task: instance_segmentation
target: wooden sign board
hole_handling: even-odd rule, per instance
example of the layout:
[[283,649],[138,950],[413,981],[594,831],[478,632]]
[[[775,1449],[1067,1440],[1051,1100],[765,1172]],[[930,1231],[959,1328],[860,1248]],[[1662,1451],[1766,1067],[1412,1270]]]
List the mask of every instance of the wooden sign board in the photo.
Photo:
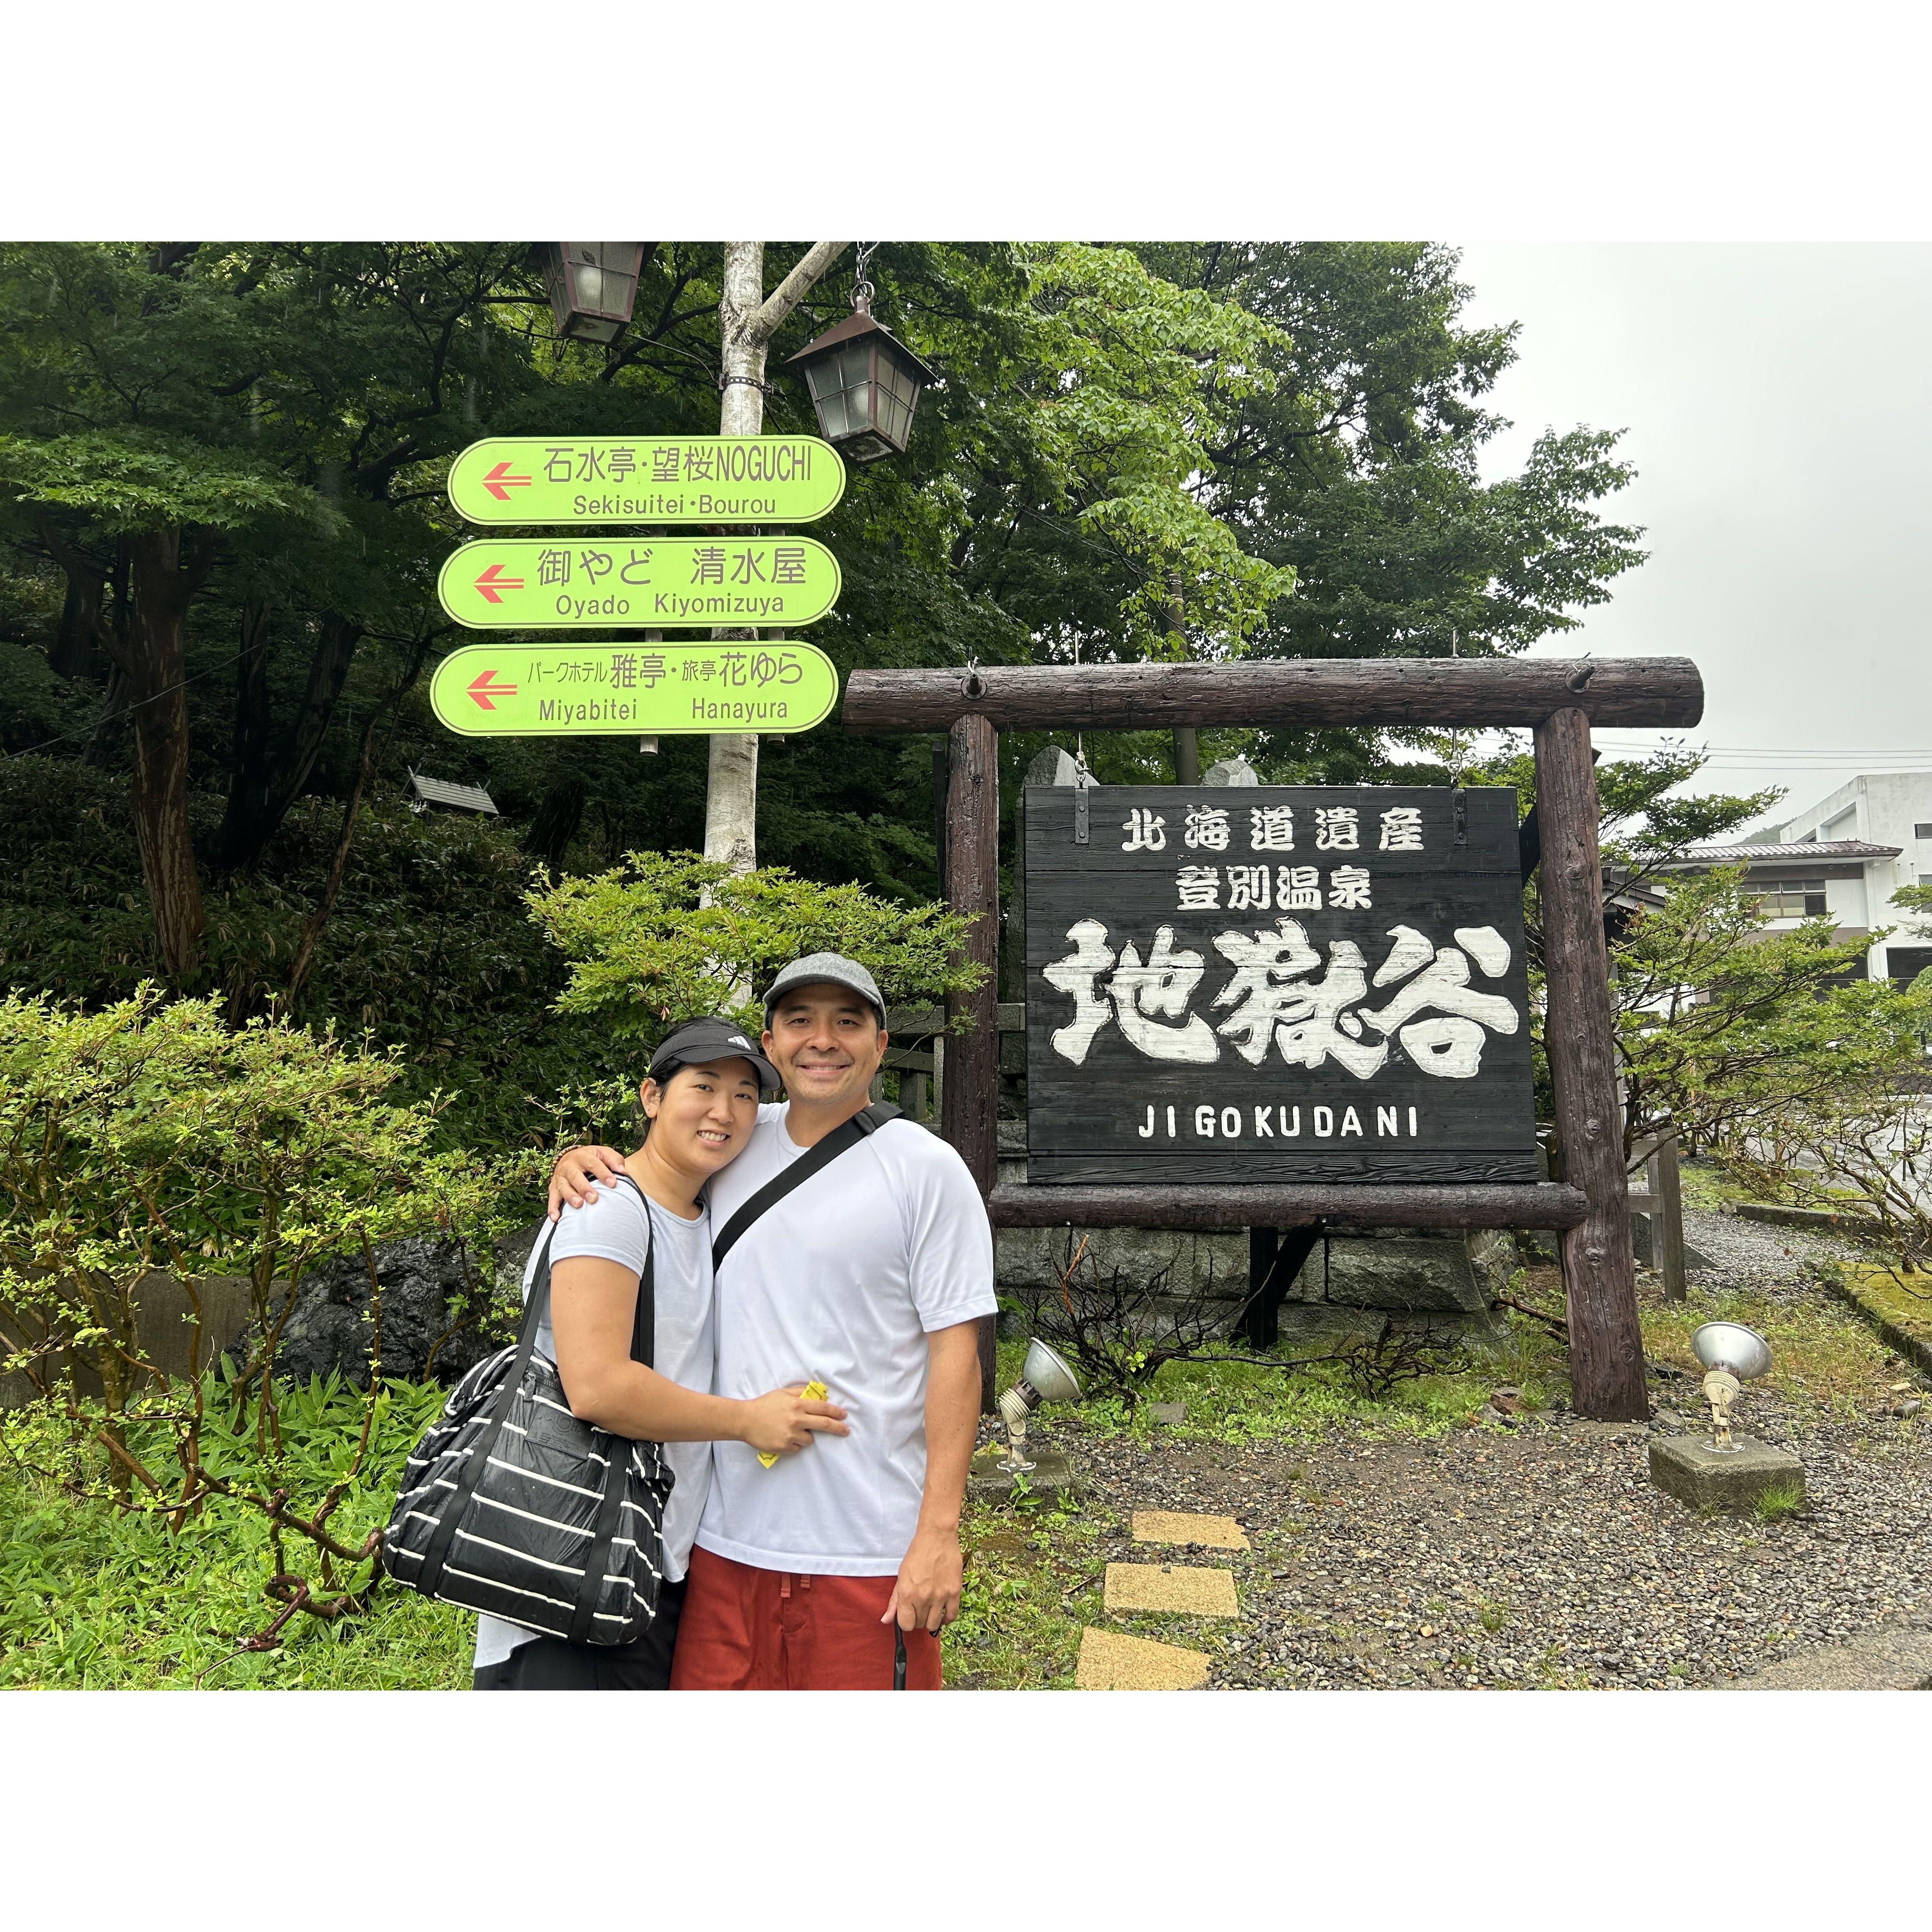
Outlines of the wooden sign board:
[[1534,1183],[1538,1176],[1515,791],[1508,788],[1030,788],[1024,796],[1028,1180],[1037,1184]]

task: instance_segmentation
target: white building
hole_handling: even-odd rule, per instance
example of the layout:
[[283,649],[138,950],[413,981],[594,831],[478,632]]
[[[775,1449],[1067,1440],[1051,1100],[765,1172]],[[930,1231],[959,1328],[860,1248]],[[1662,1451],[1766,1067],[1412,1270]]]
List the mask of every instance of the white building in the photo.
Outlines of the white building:
[[1804,810],[1766,822],[1733,844],[1705,844],[1688,848],[1679,864],[1684,870],[1745,863],[1748,884],[1759,892],[1770,928],[1788,928],[1803,917],[1828,912],[1834,917],[1835,939],[1847,942],[1886,925],[1897,928],[1891,938],[1868,947],[1866,964],[1870,976],[1909,980],[1932,963],[1932,934],[1911,930],[1916,917],[1892,903],[1899,886],[1932,884],[1932,772],[1861,775]]

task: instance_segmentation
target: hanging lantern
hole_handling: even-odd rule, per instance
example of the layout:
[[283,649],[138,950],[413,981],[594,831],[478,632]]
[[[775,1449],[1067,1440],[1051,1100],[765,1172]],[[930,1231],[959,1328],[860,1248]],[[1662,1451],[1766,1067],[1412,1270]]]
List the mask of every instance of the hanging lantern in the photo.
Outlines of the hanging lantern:
[[632,317],[645,248],[642,242],[566,242],[540,244],[542,263],[556,332],[560,338],[608,344],[622,332]]
[[861,253],[860,280],[853,293],[854,313],[788,359],[804,373],[823,436],[849,461],[861,464],[906,451],[913,416],[922,388],[935,380],[935,373],[873,318],[870,310],[872,286],[862,278],[868,247]]

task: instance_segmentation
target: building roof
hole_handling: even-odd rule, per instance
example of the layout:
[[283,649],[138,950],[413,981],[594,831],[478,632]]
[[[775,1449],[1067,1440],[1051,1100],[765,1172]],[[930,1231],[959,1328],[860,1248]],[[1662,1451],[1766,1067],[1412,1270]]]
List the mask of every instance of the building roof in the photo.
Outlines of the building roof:
[[501,814],[485,788],[443,782],[417,774],[412,770],[410,773],[411,784],[418,800],[423,805],[440,805],[495,816]]
[[1776,862],[1835,862],[1898,857],[1902,848],[1856,839],[1852,840],[1759,842],[1726,845],[1714,844],[1690,845],[1671,863],[1673,866],[1730,865]]

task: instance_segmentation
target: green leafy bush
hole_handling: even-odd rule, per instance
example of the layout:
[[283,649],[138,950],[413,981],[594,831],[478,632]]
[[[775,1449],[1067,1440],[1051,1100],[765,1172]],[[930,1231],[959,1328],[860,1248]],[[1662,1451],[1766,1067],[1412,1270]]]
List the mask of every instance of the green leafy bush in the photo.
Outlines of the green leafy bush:
[[[26,1376],[44,1398],[38,1414],[64,1438],[64,1456],[39,1473],[78,1501],[104,1500],[182,1532],[234,1505],[260,1518],[280,1601],[326,1619],[358,1608],[373,1576],[374,1538],[340,1515],[376,1439],[380,1398],[368,1397],[355,1450],[317,1462],[304,1406],[269,1373],[291,1301],[287,1288],[325,1256],[360,1251],[370,1270],[379,1373],[381,1298],[370,1251],[378,1241],[430,1229],[486,1235],[501,1178],[472,1159],[431,1152],[432,1106],[388,1102],[395,1063],[279,1021],[230,1029],[212,1000],[166,1001],[148,988],[94,1013],[16,996],[0,1003],[0,1292],[10,1332],[5,1368]],[[248,1313],[219,1409],[210,1409],[207,1288],[222,1276],[243,1284]],[[186,1298],[186,1336],[170,1339],[155,1319],[162,1297],[164,1276]]]
[[907,907],[878,898],[855,884],[824,886],[775,866],[740,874],[693,854],[631,854],[622,866],[594,877],[568,879],[530,892],[526,902],[542,928],[570,962],[569,979],[557,1003],[560,1012],[595,1018],[614,1036],[655,1040],[670,1022],[694,1015],[728,1010],[748,1027],[762,1023],[752,992],[794,958],[830,950],[858,959],[872,970],[889,1004],[938,998],[977,985],[986,970],[960,957],[970,920],[938,905]]

